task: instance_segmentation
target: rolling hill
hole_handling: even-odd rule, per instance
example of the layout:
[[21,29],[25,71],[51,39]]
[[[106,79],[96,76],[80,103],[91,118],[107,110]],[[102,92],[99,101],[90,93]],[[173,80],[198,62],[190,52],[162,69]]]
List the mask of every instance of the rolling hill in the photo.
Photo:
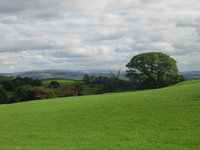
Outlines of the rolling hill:
[[[111,75],[109,71],[110,70],[76,70],[78,71],[72,70],[40,70],[36,71],[32,71],[22,72],[6,74],[2,74],[2,75],[11,76],[17,77],[15,76],[23,77],[27,77],[35,79],[52,79],[56,78],[63,79],[80,80],[84,77],[84,74],[88,74],[96,76],[103,76],[110,77]],[[120,78],[122,79],[126,79],[125,74],[125,72],[121,72]],[[118,72],[116,70],[112,70],[113,74],[114,73]]]
[[160,89],[132,92],[112,93],[100,95],[62,98],[47,100],[39,100],[28,102],[5,105],[0,105],[0,149],[5,150],[134,150],[153,150],[157,149],[162,150],[200,150],[200,144],[200,80],[188,81],[169,87]]
[[190,71],[186,72],[181,72],[181,73],[184,77],[186,80],[193,80],[200,79],[200,71]]
[[[27,77],[35,79],[55,79],[53,78],[65,79],[80,80],[83,78],[84,74],[88,74],[96,76],[103,76],[110,77],[111,75],[109,70],[76,70],[78,71],[72,70],[40,70],[36,71],[32,71],[13,73],[0,73],[0,75],[5,76],[18,77],[16,76],[23,77]],[[181,76],[182,74],[186,80],[193,80],[200,79],[200,71],[188,71],[184,72],[180,72]],[[121,79],[127,80],[126,74],[125,71],[121,71],[120,78]],[[113,73],[117,73],[117,70],[112,70]]]

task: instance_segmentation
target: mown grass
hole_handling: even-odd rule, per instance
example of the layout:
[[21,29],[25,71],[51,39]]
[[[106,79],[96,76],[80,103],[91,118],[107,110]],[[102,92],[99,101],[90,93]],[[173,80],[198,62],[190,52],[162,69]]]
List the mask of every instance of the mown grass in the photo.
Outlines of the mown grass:
[[182,84],[161,89],[132,92],[114,93],[105,94],[101,95],[63,98],[47,100],[38,100],[29,102],[5,105],[0,105],[0,149],[5,150],[153,150],[157,149],[162,150],[200,150],[200,81],[182,83]]

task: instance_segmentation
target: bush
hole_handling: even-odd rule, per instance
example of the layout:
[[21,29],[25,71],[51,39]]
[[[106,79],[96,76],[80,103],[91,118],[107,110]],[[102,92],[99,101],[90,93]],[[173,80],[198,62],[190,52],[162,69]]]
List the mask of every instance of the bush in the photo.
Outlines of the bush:
[[40,99],[44,99],[53,98],[57,97],[56,93],[53,90],[42,87],[24,87],[17,90],[17,96],[20,100],[21,101],[26,101]]
[[1,88],[0,89],[0,103],[2,104],[3,103],[7,103],[7,95],[5,90]]
[[74,96],[79,96],[83,95],[83,89],[84,91],[83,83],[79,81],[77,81],[72,84],[72,89],[71,89]]
[[73,91],[72,90],[70,91],[66,91],[63,96],[66,97],[75,96]]
[[42,81],[37,79],[35,80],[33,80],[31,84],[33,86],[41,86],[42,85]]
[[14,87],[18,87],[24,85],[24,78],[18,77],[17,77],[13,80],[12,81],[12,82],[14,86]]
[[85,74],[83,78],[83,82],[86,84],[90,84],[91,82],[91,76],[87,74]]
[[51,81],[48,87],[53,88],[58,88],[60,86],[59,82],[55,81]]
[[14,85],[11,81],[5,80],[7,81],[3,81],[2,84],[3,89],[7,90],[8,91],[14,91],[15,90]]

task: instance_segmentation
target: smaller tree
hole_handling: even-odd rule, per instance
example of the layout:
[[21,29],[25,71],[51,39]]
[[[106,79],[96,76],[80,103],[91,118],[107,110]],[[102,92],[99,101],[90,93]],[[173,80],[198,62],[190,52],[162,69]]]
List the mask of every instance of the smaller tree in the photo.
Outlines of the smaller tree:
[[121,70],[121,68],[116,74],[111,71],[110,72],[111,76],[110,78],[104,77],[102,77],[104,82],[101,82],[103,86],[103,87],[100,91],[99,89],[99,93],[112,92],[118,91],[123,89],[125,85],[125,82],[119,78]]
[[25,77],[24,80],[24,84],[27,85],[31,85],[31,84],[33,80],[32,78]]
[[13,83],[15,87],[23,86],[24,84],[24,78],[18,77],[16,77],[13,81],[12,79],[12,83]]
[[55,92],[52,90],[47,88],[41,87],[24,87],[17,90],[17,96],[20,100],[21,101],[27,101],[31,100],[44,99],[53,98],[57,96]]
[[42,81],[37,79],[35,80],[33,80],[31,84],[33,86],[41,86],[42,85]]
[[6,80],[2,82],[2,85],[3,89],[7,90],[8,91],[14,91],[15,90],[14,83],[13,85],[12,81]]
[[51,81],[48,87],[53,88],[58,88],[60,86],[59,82],[55,81]]
[[0,104],[7,103],[7,95],[5,90],[1,88],[0,89]]
[[77,81],[73,83],[72,86],[72,91],[74,94],[72,95],[77,95],[78,96],[83,95],[83,89],[84,91],[83,83],[81,81]]
[[90,75],[86,74],[85,74],[83,78],[83,82],[86,84],[90,84],[91,82],[91,80]]

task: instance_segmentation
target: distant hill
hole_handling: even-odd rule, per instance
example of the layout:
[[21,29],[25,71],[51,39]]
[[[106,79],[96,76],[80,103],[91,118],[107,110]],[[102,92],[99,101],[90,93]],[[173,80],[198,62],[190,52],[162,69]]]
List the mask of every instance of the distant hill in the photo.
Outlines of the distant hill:
[[[7,76],[11,76],[18,77],[16,76],[23,77],[29,77],[35,79],[50,79],[55,78],[66,79],[81,80],[83,78],[84,74],[88,74],[96,76],[103,76],[110,77],[111,75],[110,71],[108,70],[76,70],[78,71],[70,70],[37,70],[39,71],[34,71],[22,72],[11,74],[3,74]],[[120,78],[122,79],[126,79],[125,74],[125,72],[121,72]],[[113,73],[117,73],[117,71],[113,70],[112,71]]]
[[[23,77],[29,77],[35,79],[50,79],[54,78],[67,79],[79,80],[83,78],[84,74],[88,74],[96,76],[103,76],[110,77],[111,75],[110,71],[108,70],[76,70],[78,71],[72,70],[39,70],[37,71],[32,71],[22,72],[10,74],[0,74],[1,75],[5,76],[9,76],[16,77],[16,76]],[[200,71],[189,71],[185,72],[180,72],[181,76],[182,74],[186,80],[191,80],[200,79]],[[121,71],[120,78],[123,79],[127,79],[125,75],[125,71]],[[117,71],[116,70],[112,70],[113,73],[117,73]]]
[[181,73],[184,77],[186,80],[193,80],[200,79],[200,71],[190,71],[186,72],[181,72]]

